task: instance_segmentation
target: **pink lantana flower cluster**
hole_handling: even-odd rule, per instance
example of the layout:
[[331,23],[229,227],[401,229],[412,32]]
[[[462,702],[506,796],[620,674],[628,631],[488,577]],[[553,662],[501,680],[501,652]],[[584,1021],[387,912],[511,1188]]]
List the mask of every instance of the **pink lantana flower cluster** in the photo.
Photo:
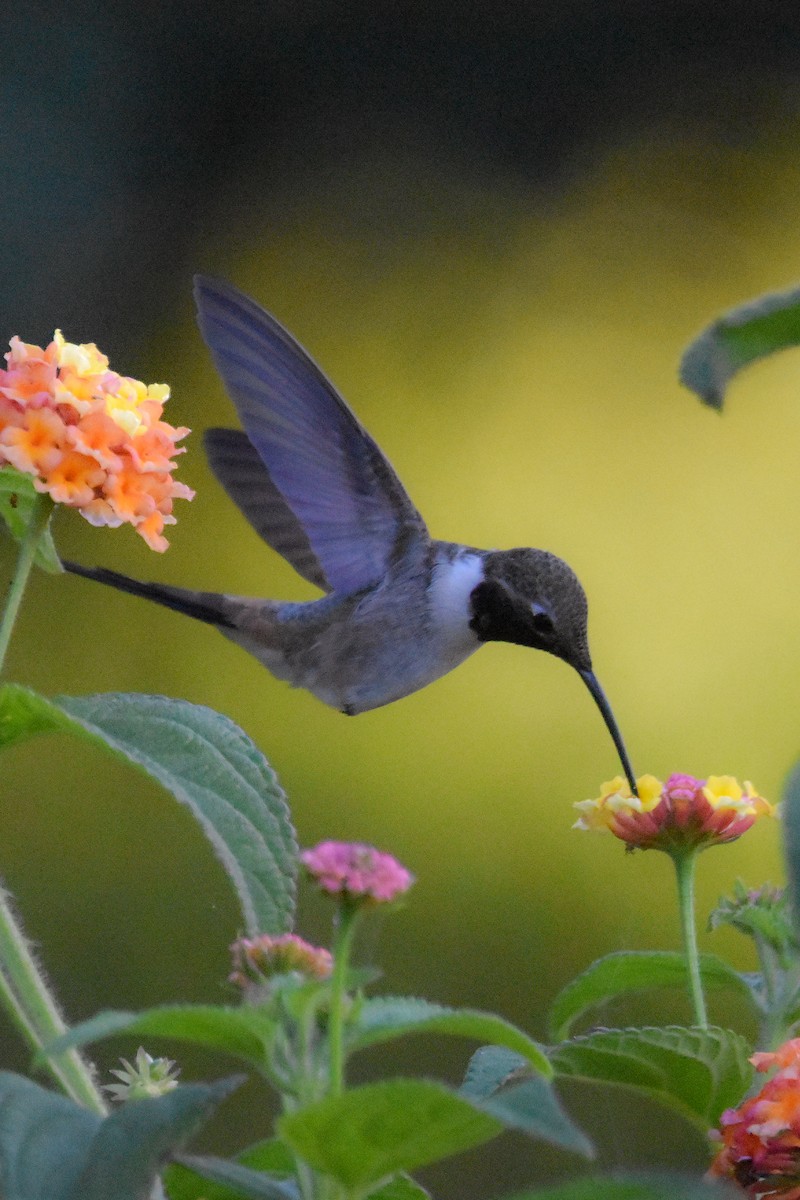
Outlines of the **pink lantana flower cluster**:
[[793,1039],[783,1044],[775,1053],[755,1053],[750,1060],[758,1072],[778,1071],[756,1094],[748,1099],[737,1109],[726,1110],[721,1116],[721,1131],[711,1134],[722,1146],[710,1169],[710,1175],[732,1178],[750,1197],[761,1199],[800,1200],[800,1039]]
[[340,896],[348,902],[388,903],[408,890],[414,881],[414,876],[392,856],[365,844],[326,841],[301,854],[301,860],[309,875],[323,891]]
[[175,498],[192,499],[194,492],[172,478],[175,457],[183,451],[175,446],[190,430],[174,427],[161,419],[170,392],[166,384],[144,384],[109,370],[108,358],[93,344],[71,344],[57,331],[46,349],[11,338],[6,370],[0,370],[0,466],[7,464],[32,477],[37,492],[49,494],[54,502],[77,508],[90,523],[115,527],[125,523],[131,524],[152,549],[163,552],[168,546],[163,527],[176,522],[171,509]]
[[332,974],[333,958],[327,949],[316,947],[294,934],[271,935],[263,934],[251,938],[241,937],[231,945],[232,960],[234,969],[228,980],[247,991],[253,984],[260,984],[277,975],[293,972],[303,975],[310,979],[325,980]]
[[777,809],[757,793],[749,781],[741,785],[733,776],[710,776],[705,780],[684,774],[673,774],[664,782],[651,775],[644,775],[637,780],[638,797],[633,795],[628,784],[620,775],[601,785],[599,797],[574,804],[580,815],[574,827],[583,830],[609,831],[633,848],[658,849],[669,852],[733,841],[746,832],[761,816],[774,816]]

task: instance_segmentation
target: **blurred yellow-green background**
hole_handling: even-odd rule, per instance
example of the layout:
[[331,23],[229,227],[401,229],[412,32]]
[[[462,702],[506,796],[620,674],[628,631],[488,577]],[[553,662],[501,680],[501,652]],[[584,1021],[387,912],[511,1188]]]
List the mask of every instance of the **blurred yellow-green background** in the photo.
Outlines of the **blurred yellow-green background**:
[[[675,374],[682,347],[719,310],[800,277],[800,17],[781,4],[613,3],[333,4],[134,5],[53,7],[25,2],[4,44],[2,336],[44,342],[58,325],[72,341],[96,340],[119,371],[173,386],[168,416],[195,429],[178,475],[196,488],[161,559],[127,531],[90,530],[75,514],[59,513],[56,534],[63,555],[174,583],[292,599],[313,594],[254,534],[210,476],[197,435],[206,426],[236,422],[192,319],[191,274],[198,269],[230,279],[271,309],[309,347],[388,454],[435,535],[493,548],[535,544],[571,562],[590,595],[592,654],[639,772],[737,773],[775,800],[800,748],[800,471],[800,355],[787,352],[737,378],[721,418],[679,387]],[[281,776],[303,844],[325,837],[363,839],[395,853],[419,876],[412,898],[361,950],[385,969],[385,989],[497,1010],[542,1037],[547,1004],[570,976],[603,952],[678,945],[669,863],[653,854],[625,856],[618,842],[572,831],[572,806],[618,770],[611,742],[581,681],[560,662],[510,646],[491,646],[421,694],[351,721],[277,682],[211,629],[77,579],[36,577],[9,656],[9,677],[50,694],[132,690],[184,697],[226,712],[256,740]],[[222,873],[188,816],[154,786],[82,745],[55,738],[18,748],[4,758],[0,868],[72,1020],[102,1008],[221,998],[238,914]],[[703,1141],[657,1109],[573,1088],[564,1095],[599,1142],[602,1164],[705,1166]],[[427,1173],[437,1198],[489,1196],[584,1169],[556,1152],[508,1134],[490,1148]],[[700,864],[701,916],[738,875],[751,884],[782,878],[778,825],[766,822],[734,846],[712,851]],[[263,1133],[267,1099],[252,1083],[219,1115],[204,1144],[230,1152]],[[467,1050],[425,1041],[358,1065],[363,1075],[399,1068],[459,1075]],[[680,997],[624,1009],[625,1020],[685,1019]],[[702,944],[752,968],[745,942],[718,931]],[[322,939],[329,913],[304,893],[301,931]],[[183,1056],[187,1077],[231,1068],[210,1057]],[[21,1068],[26,1055],[5,1029],[1,1065]],[[743,1014],[715,1000],[716,1020],[744,1022]],[[97,1054],[104,1066],[130,1047],[106,1045]]]

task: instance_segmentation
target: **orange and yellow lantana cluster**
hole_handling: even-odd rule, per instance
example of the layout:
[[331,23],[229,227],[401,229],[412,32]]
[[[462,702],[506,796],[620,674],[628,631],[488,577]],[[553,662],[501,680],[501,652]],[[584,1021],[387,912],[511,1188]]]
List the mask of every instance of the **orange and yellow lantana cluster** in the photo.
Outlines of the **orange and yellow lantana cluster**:
[[161,384],[147,385],[109,370],[108,359],[92,344],[71,344],[57,330],[51,343],[44,349],[12,337],[6,359],[8,369],[0,370],[0,466],[7,464],[34,477],[34,487],[57,503],[75,507],[91,524],[113,526],[130,523],[154,551],[164,551],[169,544],[163,534],[164,525],[176,523],[171,511],[174,498],[192,499],[193,491],[172,478],[175,456],[182,452],[176,445],[190,430],[173,427],[161,419],[170,388]]
[[783,1044],[775,1053],[755,1053],[750,1060],[759,1072],[777,1071],[757,1094],[744,1101],[740,1108],[726,1110],[721,1116],[721,1131],[713,1136],[723,1144],[711,1168],[710,1175],[733,1178],[748,1196],[764,1200],[769,1197],[782,1200],[800,1200],[800,1039],[793,1039]]

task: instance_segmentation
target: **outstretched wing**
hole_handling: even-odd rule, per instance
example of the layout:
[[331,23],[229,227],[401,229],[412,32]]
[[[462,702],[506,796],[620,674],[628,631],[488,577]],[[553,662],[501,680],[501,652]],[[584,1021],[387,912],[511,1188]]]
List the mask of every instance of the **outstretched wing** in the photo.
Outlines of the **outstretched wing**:
[[299,521],[332,589],[351,594],[378,581],[393,558],[413,539],[428,539],[427,529],[388,461],[340,396],[303,349],[277,321],[237,289],[205,276],[194,281],[199,325],[250,441],[263,461],[269,477]]
[[204,446],[212,471],[230,497],[263,540],[286,559],[297,573],[325,592],[329,592],[331,587],[299,521],[273,482],[258,452],[245,433],[239,430],[212,428],[204,433]]

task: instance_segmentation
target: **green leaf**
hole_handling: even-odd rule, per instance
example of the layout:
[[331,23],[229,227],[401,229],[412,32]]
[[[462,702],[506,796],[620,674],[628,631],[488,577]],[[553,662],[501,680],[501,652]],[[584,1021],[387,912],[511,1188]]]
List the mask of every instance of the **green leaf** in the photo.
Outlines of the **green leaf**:
[[228,1078],[209,1085],[184,1085],[157,1099],[146,1099],[122,1106],[104,1119],[22,1077],[0,1071],[0,1192],[5,1200],[140,1200],[148,1194],[166,1158],[187,1140],[241,1080]]
[[[297,1186],[293,1181],[276,1178],[264,1172],[253,1170],[235,1162],[211,1156],[186,1156],[180,1156],[182,1165],[191,1169],[201,1180],[222,1186],[221,1190],[210,1191],[206,1182],[202,1186],[200,1192],[196,1193],[198,1200],[226,1200],[244,1196],[250,1200],[297,1200],[299,1193]],[[177,1200],[173,1194],[170,1200]]]
[[753,1071],[747,1060],[751,1050],[743,1038],[733,1032],[713,1027],[706,1029],[669,1026],[662,1028],[602,1030],[571,1040],[553,1048],[550,1056],[557,1075],[628,1087],[641,1091],[673,1108],[704,1131],[716,1124],[722,1111],[739,1103],[751,1082]]
[[[177,1155],[174,1162],[168,1167],[164,1175],[165,1186],[170,1200],[237,1200],[243,1194],[227,1184],[215,1183],[210,1185],[207,1177],[198,1173],[191,1166],[196,1160],[193,1156]],[[285,1181],[295,1173],[295,1157],[284,1144],[274,1137],[250,1146],[235,1157],[235,1163],[243,1167],[248,1167],[256,1171],[269,1172],[281,1182]]]
[[[32,476],[18,471],[7,465],[0,469],[0,516],[16,541],[21,543],[26,534],[33,508],[43,498],[35,491]],[[37,566],[49,573],[57,574],[64,572],[48,526],[40,538],[35,557],[35,562]]]
[[[685,987],[687,982],[686,960],[680,952],[616,952],[594,962],[560,992],[553,1003],[549,1017],[550,1030],[553,1041],[561,1041],[568,1037],[574,1023],[588,1010],[613,998],[655,987]],[[752,994],[746,982],[723,960],[713,955],[701,955],[701,970],[704,986],[709,990],[729,989],[746,998],[752,1004]]]
[[219,1105],[243,1080],[241,1076],[219,1080],[211,1084],[193,1084],[183,1085],[160,1097],[140,1100],[119,1106],[101,1124],[92,1142],[84,1170],[69,1193],[69,1200],[143,1200],[172,1152],[181,1147],[205,1122]]
[[313,1168],[331,1175],[351,1190],[379,1183],[400,1171],[411,1170],[481,1144],[495,1136],[503,1128],[500,1122],[441,1084],[419,1079],[398,1079],[357,1087],[280,1118],[279,1133]]
[[656,1172],[638,1173],[587,1177],[545,1189],[518,1193],[505,1200],[741,1200],[742,1192],[720,1181],[713,1182],[682,1174]]
[[800,287],[786,291],[768,294],[740,305],[724,314],[707,327],[687,348],[682,358],[679,374],[682,383],[697,394],[703,402],[717,409],[722,409],[726,388],[733,375],[752,362],[776,352],[800,344]]
[[17,685],[7,684],[0,691],[0,748],[39,733],[64,732],[87,738],[143,770],[187,806],[201,827],[237,891],[248,934],[288,932],[292,925],[296,882],[297,848],[285,797],[269,764],[251,740],[232,721],[208,708],[164,697],[113,693],[78,698],[60,697],[51,701]]
[[537,1072],[548,1077],[552,1076],[552,1068],[541,1047],[527,1035],[507,1021],[495,1015],[475,1010],[456,1010],[415,998],[381,997],[366,1000],[361,1007],[356,1022],[348,1029],[348,1047],[352,1050],[360,1049],[409,1034],[443,1034],[488,1042],[519,1052]]
[[101,1117],[82,1108],[66,1098],[48,1091],[30,1080],[8,1072],[0,1072],[0,1194],[7,1200],[65,1200],[73,1194],[73,1186],[83,1170],[89,1146],[102,1121]]
[[266,1056],[276,1028],[275,1022],[260,1007],[238,1007],[178,1005],[158,1007],[139,1013],[106,1011],[74,1027],[44,1048],[48,1057],[56,1057],[68,1050],[114,1036],[133,1035],[140,1037],[168,1037],[223,1051],[244,1060],[263,1072]]
[[528,1062],[515,1052],[502,1047],[488,1046],[478,1050],[470,1062],[461,1094],[480,1104],[483,1109],[501,1120],[507,1128],[516,1129],[588,1158],[594,1157],[594,1149],[590,1141],[563,1109],[549,1081],[531,1073]]
[[431,1200],[429,1193],[407,1175],[400,1175],[377,1190],[370,1193],[366,1200]]

